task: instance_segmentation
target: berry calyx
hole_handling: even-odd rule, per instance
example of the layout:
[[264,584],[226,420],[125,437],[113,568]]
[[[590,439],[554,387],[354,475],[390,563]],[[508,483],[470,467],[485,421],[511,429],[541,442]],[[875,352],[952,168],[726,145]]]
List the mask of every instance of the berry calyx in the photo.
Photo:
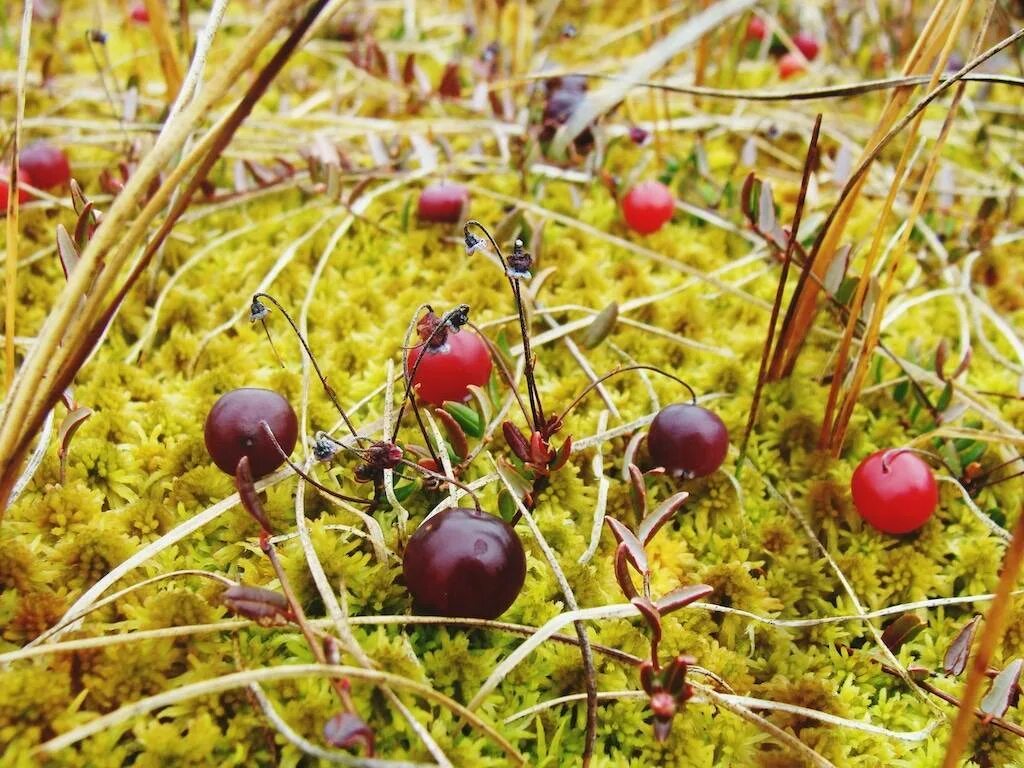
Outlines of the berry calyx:
[[765,20],[759,16],[755,15],[750,18],[747,27],[745,37],[746,41],[763,41],[767,33],[767,26]]
[[408,371],[412,372],[412,384],[418,398],[430,404],[440,406],[446,401],[463,402],[471,398],[470,385],[485,386],[491,375],[492,361],[486,344],[476,334],[464,331],[456,332],[452,329],[432,330],[430,317],[436,324],[438,317],[429,312],[420,323],[420,333],[425,343],[408,350],[407,361]]
[[820,51],[820,45],[816,38],[804,32],[800,32],[792,36],[792,42],[808,61],[813,61],[818,55]]
[[275,391],[258,388],[241,388],[229,392],[220,397],[211,409],[206,419],[204,433],[206,447],[215,464],[224,472],[233,475],[240,459],[245,455],[249,458],[252,475],[257,478],[273,472],[284,463],[284,459],[260,422],[265,422],[286,455],[290,454],[297,442],[298,426],[296,414],[287,400]]
[[654,463],[665,468],[669,474],[687,479],[706,476],[717,470],[725,459],[729,445],[729,435],[725,425],[717,414],[696,404],[673,404],[662,409],[653,420],[647,439],[648,449]]
[[469,195],[467,189],[461,185],[441,183],[425,187],[420,194],[417,209],[418,217],[424,221],[436,223],[457,223],[463,220],[468,210],[469,202]]
[[507,610],[519,595],[525,580],[526,562],[521,540],[512,527],[502,519],[478,510],[452,507],[427,519],[410,538],[403,559],[403,570],[406,585],[420,609],[439,615],[466,618],[495,619]]
[[70,182],[71,176],[71,170],[67,155],[59,147],[44,141],[38,141],[26,147],[20,154],[19,158],[20,168],[29,174],[33,185],[42,189],[51,189],[64,186]]
[[888,449],[875,452],[862,460],[854,472],[850,483],[855,507],[864,520],[880,531],[891,534],[903,534],[911,532],[923,526],[935,511],[938,503],[937,484],[931,467],[912,452]]
[[[9,170],[6,168],[0,168],[0,214],[5,215],[9,199]],[[24,184],[34,185],[31,174],[19,165],[19,180],[18,199],[19,203],[24,203],[31,199],[31,194],[21,185]]]
[[675,198],[667,186],[657,181],[646,181],[638,184],[628,191],[622,202],[622,209],[625,220],[629,227],[640,234],[649,234],[658,230],[671,219],[674,211]]
[[788,79],[804,72],[805,68],[804,62],[798,54],[792,52],[788,52],[779,59],[778,66],[778,70],[779,74],[782,79]]

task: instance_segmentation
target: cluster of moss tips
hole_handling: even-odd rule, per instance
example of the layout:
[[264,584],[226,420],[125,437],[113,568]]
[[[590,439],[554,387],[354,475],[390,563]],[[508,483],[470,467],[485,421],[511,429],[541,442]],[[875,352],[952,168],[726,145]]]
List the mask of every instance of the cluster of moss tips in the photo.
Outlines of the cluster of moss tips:
[[[27,117],[5,125],[3,200],[16,325],[2,371],[12,381],[0,420],[0,571],[0,767],[32,765],[516,765],[939,765],[960,712],[968,712],[968,764],[1012,766],[1024,760],[1018,705],[1024,654],[1024,606],[1013,591],[1022,491],[1020,482],[1024,303],[1013,146],[1020,83],[1005,70],[1017,22],[954,2],[886,29],[852,3],[763,5],[727,0],[696,9],[654,2],[635,7],[472,3],[457,15],[423,4],[354,3],[328,18],[324,2],[100,3],[39,1],[23,14],[5,14],[0,61]],[[51,345],[61,364],[39,364],[39,408],[24,392],[36,352],[62,306],[81,333]],[[197,114],[164,167],[147,166],[194,103],[224,86],[215,108]],[[81,295],[66,296],[81,262],[98,270]],[[117,249],[134,254],[114,281],[103,271]],[[244,58],[252,70],[234,86],[217,80]],[[899,120],[934,89],[923,123]],[[193,81],[186,50],[206,73]],[[890,74],[881,51],[908,69]]]

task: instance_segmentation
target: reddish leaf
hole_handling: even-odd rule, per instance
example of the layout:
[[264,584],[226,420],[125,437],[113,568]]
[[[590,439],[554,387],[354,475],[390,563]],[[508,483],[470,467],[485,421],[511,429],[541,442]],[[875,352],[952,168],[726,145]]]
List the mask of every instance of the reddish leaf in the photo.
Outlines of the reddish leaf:
[[238,462],[235,473],[236,485],[242,505],[250,515],[261,527],[264,532],[269,534],[271,530],[269,521],[255,488],[248,456],[243,456]]
[[649,567],[645,551],[640,541],[631,530],[615,518],[608,516],[605,520],[619,544],[624,545],[630,561],[641,575],[649,574]]
[[646,660],[641,664],[640,671],[640,681],[643,689],[649,696],[654,693],[656,682],[654,668],[653,664],[651,660]]
[[637,536],[644,545],[648,544],[654,536],[676,513],[686,501],[689,495],[686,491],[677,493],[662,503],[651,513],[644,518],[638,527]]
[[435,408],[434,413],[444,426],[453,451],[460,460],[465,458],[469,454],[468,441],[465,433],[459,424],[452,415],[442,408]]
[[690,690],[686,682],[686,677],[689,667],[696,664],[696,659],[692,656],[680,654],[672,660],[663,676],[664,687],[678,702],[682,702],[689,698]]
[[551,453],[550,448],[539,432],[532,432],[530,439],[530,462],[538,467],[545,467],[549,461]]
[[617,547],[614,559],[614,571],[617,582],[626,598],[631,600],[638,597],[638,592],[632,580],[628,563],[629,558],[627,545],[621,542]]
[[753,224],[756,220],[756,209],[753,201],[760,196],[760,182],[754,173],[750,172],[747,176],[741,189],[741,194],[740,198],[742,211],[745,217]]
[[507,443],[514,454],[521,460],[525,462],[530,462],[530,444],[520,430],[511,421],[505,421],[502,425],[502,430]]
[[232,613],[254,621],[264,626],[285,621],[290,618],[290,611],[286,597],[278,592],[267,589],[237,584],[227,588],[222,595],[222,599],[225,605]]
[[914,613],[904,613],[889,624],[882,633],[882,642],[894,653],[898,652],[903,645],[924,629],[927,623]]
[[460,67],[458,61],[452,61],[447,63],[443,72],[441,78],[438,88],[438,92],[441,97],[445,99],[458,99],[461,95],[461,83],[459,73]]
[[571,436],[566,438],[561,447],[555,453],[549,464],[549,471],[556,471],[562,468],[568,461],[571,455],[573,441]]
[[324,727],[324,739],[333,746],[346,749],[364,746],[367,755],[373,755],[375,739],[373,730],[357,715],[351,712],[340,712],[329,720]]
[[698,601],[711,594],[715,590],[712,586],[705,584],[698,584],[679,587],[656,601],[656,606],[659,612],[663,616]]
[[944,657],[943,666],[946,673],[952,675],[960,675],[965,670],[977,626],[982,616],[976,614],[960,631],[952,642]]
[[972,347],[968,346],[965,350],[962,358],[957,367],[950,376],[951,379],[955,379],[965,372],[969,366],[973,356],[973,352]]
[[944,336],[938,344],[936,348],[934,362],[934,369],[939,379],[945,381],[946,379],[944,372],[945,366],[949,353],[949,342]]
[[638,519],[642,520],[646,518],[647,512],[646,484],[642,473],[638,467],[631,463],[628,468],[630,479],[630,500]]
[[650,600],[644,597],[638,596],[631,598],[631,603],[639,612],[645,620],[650,628],[651,632],[650,642],[651,644],[651,659],[657,659],[658,655],[658,647],[662,637],[662,633],[661,618],[657,608]]
[[1024,665],[1024,659],[1015,659],[994,678],[989,690],[980,703],[979,709],[987,715],[993,717],[1002,717],[1017,697],[1019,690],[1018,684]]

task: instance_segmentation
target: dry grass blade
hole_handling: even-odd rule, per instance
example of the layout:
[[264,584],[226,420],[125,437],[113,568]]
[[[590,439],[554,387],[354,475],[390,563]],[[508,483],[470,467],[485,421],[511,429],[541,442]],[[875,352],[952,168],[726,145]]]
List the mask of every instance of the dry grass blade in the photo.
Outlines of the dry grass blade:
[[551,146],[551,154],[556,157],[563,156],[569,143],[585,130],[588,125],[601,117],[623,99],[630,88],[631,81],[647,80],[680,52],[693,44],[727,20],[739,14],[754,4],[755,0],[721,0],[675,28],[664,38],[656,43],[648,50],[626,64],[620,80],[608,82],[603,88],[588,95],[556,134]]

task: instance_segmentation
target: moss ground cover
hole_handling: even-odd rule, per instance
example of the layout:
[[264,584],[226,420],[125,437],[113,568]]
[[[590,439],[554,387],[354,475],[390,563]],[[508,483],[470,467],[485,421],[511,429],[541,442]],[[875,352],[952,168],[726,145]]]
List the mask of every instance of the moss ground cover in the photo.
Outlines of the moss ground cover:
[[[614,376],[572,410],[553,445],[572,435],[574,452],[529,501],[534,527],[518,521],[528,566],[523,591],[497,624],[418,616],[402,579],[402,548],[417,524],[451,492],[409,470],[372,514],[318,492],[287,467],[267,478],[261,495],[281,567],[311,623],[331,634],[346,626],[357,648],[340,643],[354,708],[374,732],[376,759],[462,766],[579,765],[586,751],[587,678],[571,620],[514,666],[500,666],[538,629],[571,609],[545,551],[553,552],[586,622],[599,698],[592,766],[797,766],[813,759],[784,735],[816,752],[819,766],[941,765],[966,674],[943,674],[949,649],[975,615],[987,611],[1024,497],[1014,473],[1021,444],[1024,301],[1022,274],[1019,41],[988,59],[968,83],[945,137],[952,88],[924,112],[900,173],[905,132],[877,154],[841,238],[852,247],[845,275],[832,269],[792,374],[765,383],[745,441],[792,219],[802,196],[802,219],[779,314],[786,314],[805,258],[895,92],[890,82],[837,98],[799,99],[799,92],[897,77],[915,42],[933,40],[925,75],[941,51],[918,4],[882,3],[876,14],[855,3],[644,3],[347,3],[304,40],[245,120],[75,376],[66,402],[38,424],[23,460],[5,466],[9,504],[0,521],[0,765],[311,765],[367,756],[328,746],[322,731],[340,703],[314,652],[293,620],[260,627],[229,610],[224,580],[280,591],[282,582],[258,543],[259,529],[203,446],[203,421],[218,397],[236,387],[266,387],[285,395],[300,418],[296,463],[311,459],[315,434],[345,435],[337,413],[276,306],[262,324],[249,319],[252,294],[265,290],[290,311],[355,425],[376,440],[402,397],[401,366],[409,327],[427,303],[439,313],[466,303],[472,322],[516,368],[523,358],[514,301],[490,250],[467,254],[460,224],[422,222],[416,214],[420,190],[442,179],[466,186],[469,216],[487,225],[507,254],[517,237],[533,255],[532,279],[523,280],[540,400],[555,414],[601,373],[632,364],[652,365],[684,380],[729,429],[731,448],[720,470],[692,481],[652,473],[643,480],[651,509],[681,490],[690,497],[647,547],[652,596],[707,583],[707,597],[660,619],[663,658],[688,653],[694,693],[659,743],[637,668],[650,655],[650,628],[623,595],[613,567],[617,539],[594,518],[606,515],[636,527],[628,465],[654,468],[641,434],[662,406],[691,399],[678,383],[647,370]],[[176,4],[142,24],[124,3],[38,2],[27,46],[20,7],[6,9],[0,58],[4,151],[44,138],[68,152],[73,177],[98,211],[109,211],[144,157],[165,141],[174,70],[187,79],[190,51],[216,28],[203,73],[204,88],[244,47],[265,9],[244,2]],[[21,205],[13,230],[14,362],[21,367],[67,297],[57,225],[73,237],[81,218],[65,185]],[[857,463],[876,450],[909,446],[935,455],[939,508],[920,530],[903,537],[881,534],[858,516],[849,488]],[[865,289],[855,353],[877,311],[882,348],[866,352],[866,378],[838,447],[821,440],[835,368],[838,345],[861,284]],[[1016,697],[995,690],[985,709],[1000,720],[974,729],[965,755],[972,766],[1024,764]],[[496,419],[459,476],[495,515],[510,502],[496,468],[515,460]],[[965,61],[1020,29],[1012,8],[975,3],[948,44]],[[627,227],[619,201],[635,183],[659,178],[676,198],[672,220],[647,235]],[[1024,657],[1024,602],[1011,598],[992,676]],[[170,153],[163,179],[246,91],[248,72],[195,124],[183,151]],[[321,483],[364,499],[373,490],[352,480],[357,460],[344,453],[310,470]],[[821,42],[800,75],[779,79],[778,60],[801,30]],[[530,433],[496,370],[481,399]],[[634,84],[601,110],[596,94],[625,80],[711,88],[700,96]],[[709,26],[648,73],[644,58],[705,17]],[[561,154],[556,129],[593,106],[595,121]],[[410,455],[427,443],[407,411],[397,440]],[[562,71],[594,74],[578,92],[541,78]],[[821,113],[818,161],[800,184],[815,116]],[[271,63],[286,30],[254,55],[254,70]],[[751,211],[742,193],[751,172],[765,184]],[[375,675],[379,673],[426,734],[417,733]],[[783,94],[776,102],[735,97],[735,92]],[[901,118],[928,89],[923,82],[900,109]],[[112,296],[93,285],[78,303]],[[880,259],[867,263],[882,220]],[[958,3],[936,10],[948,28]],[[143,194],[124,222],[145,216]],[[934,180],[923,173],[941,143]],[[893,620],[915,629],[894,640]],[[879,298],[892,264],[892,296]]]

